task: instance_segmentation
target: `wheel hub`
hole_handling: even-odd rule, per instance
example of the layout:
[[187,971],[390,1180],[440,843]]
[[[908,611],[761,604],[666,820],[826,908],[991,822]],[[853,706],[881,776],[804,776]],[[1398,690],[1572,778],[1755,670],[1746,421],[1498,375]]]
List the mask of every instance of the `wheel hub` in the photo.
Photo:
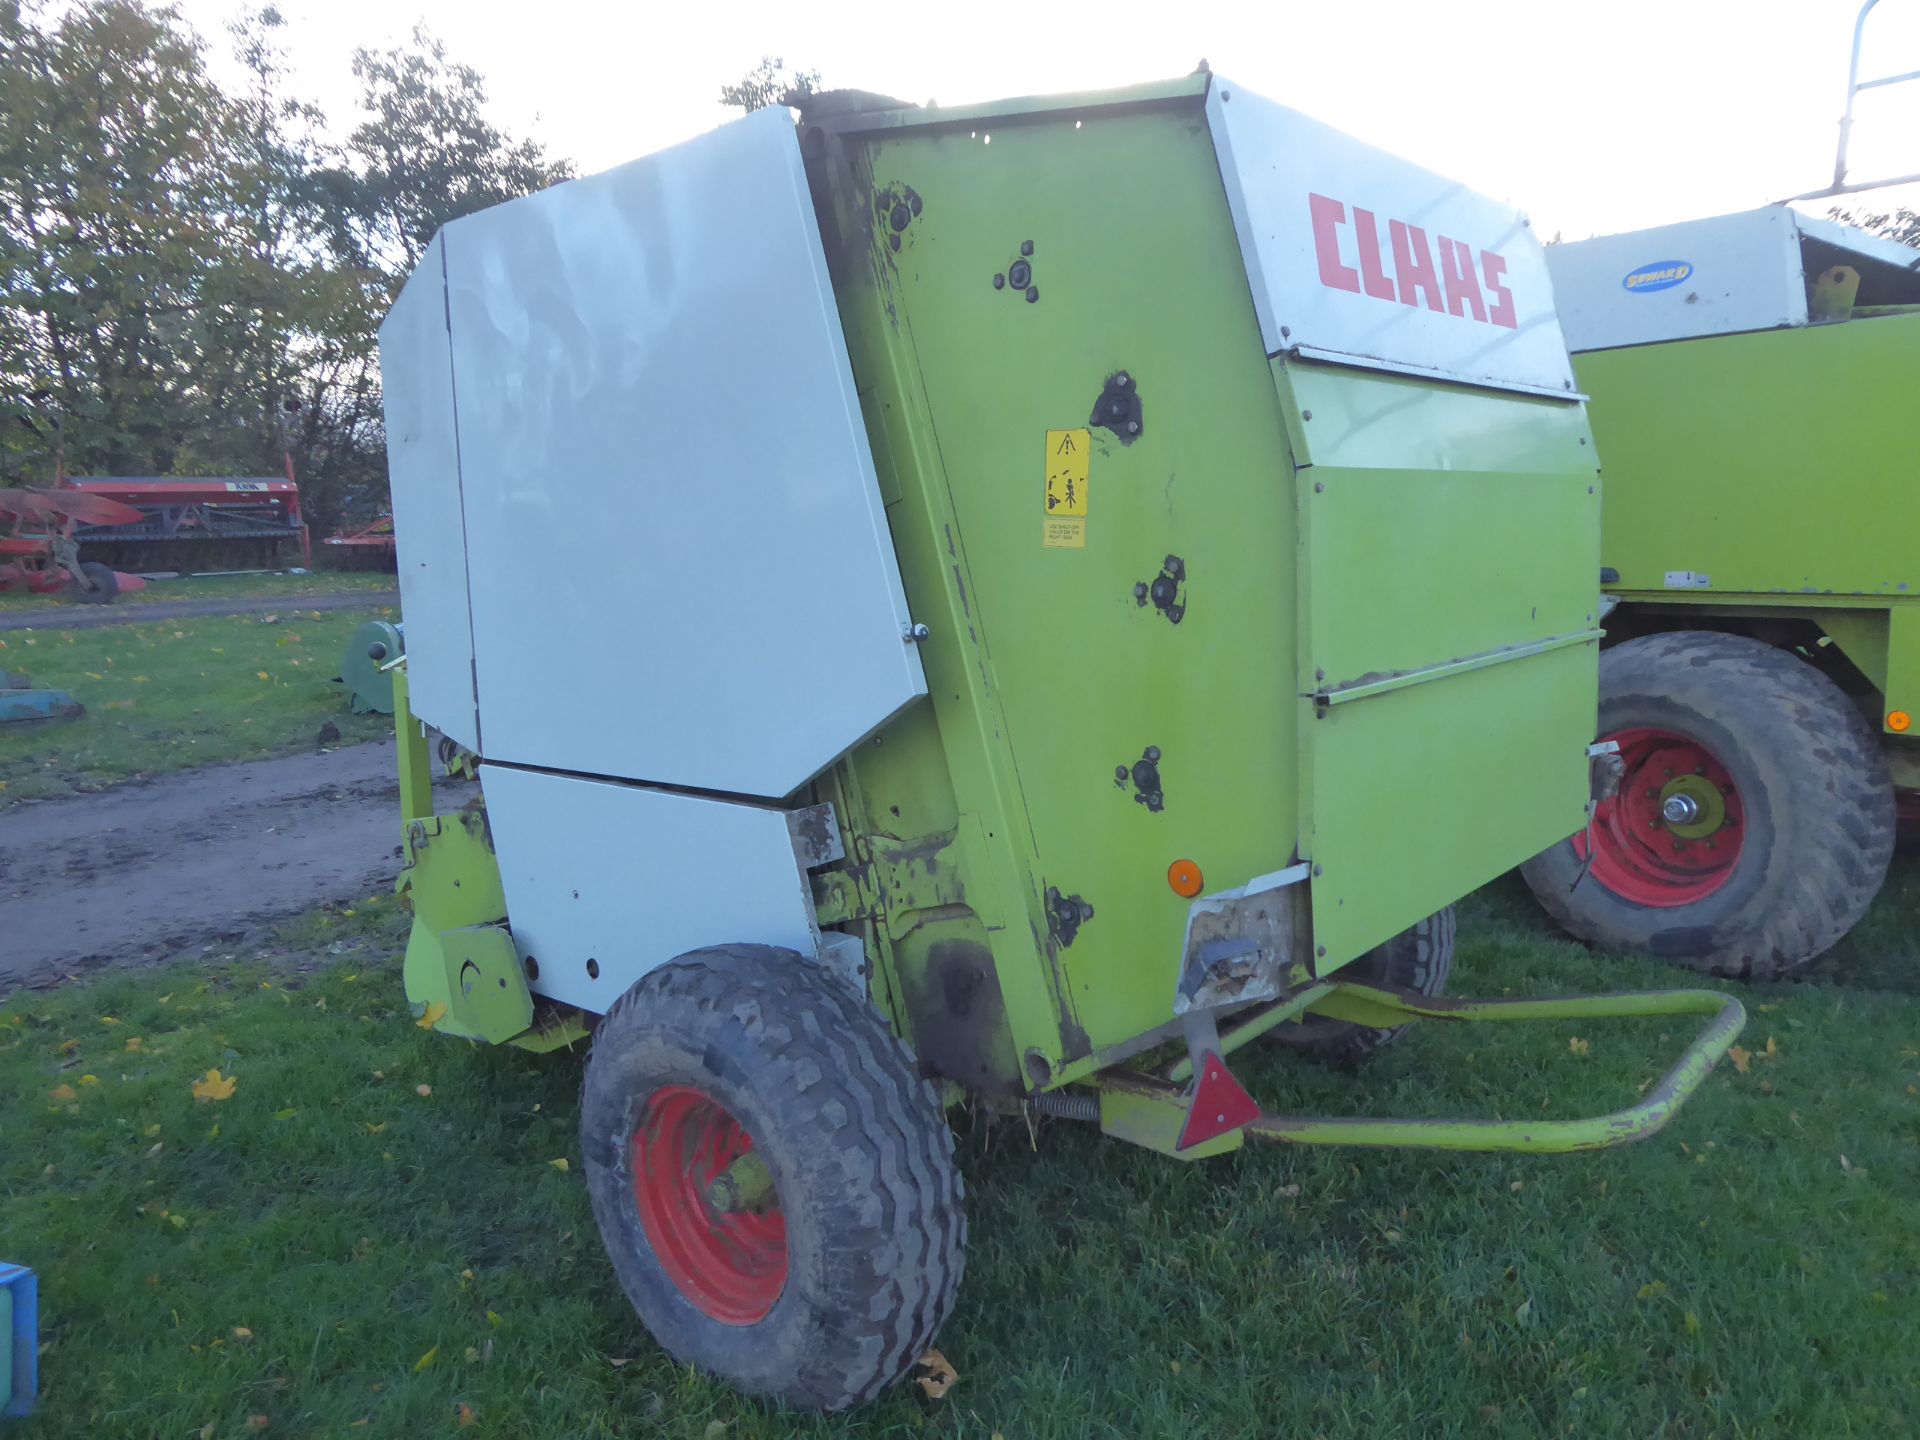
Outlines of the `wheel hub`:
[[634,1200],[644,1232],[665,1273],[692,1304],[715,1321],[737,1325],[752,1324],[766,1317],[783,1290],[789,1267],[786,1222],[772,1178],[750,1135],[725,1108],[698,1088],[675,1085],[656,1089],[644,1107],[629,1144]]
[[1575,853],[1590,864],[1592,878],[1620,898],[1653,908],[1674,908],[1700,902],[1726,884],[1737,864],[1744,841],[1744,812],[1732,775],[1709,748],[1688,736],[1654,727],[1635,727],[1604,738],[1618,741],[1624,769],[1618,792],[1596,806],[1591,833],[1574,837]]

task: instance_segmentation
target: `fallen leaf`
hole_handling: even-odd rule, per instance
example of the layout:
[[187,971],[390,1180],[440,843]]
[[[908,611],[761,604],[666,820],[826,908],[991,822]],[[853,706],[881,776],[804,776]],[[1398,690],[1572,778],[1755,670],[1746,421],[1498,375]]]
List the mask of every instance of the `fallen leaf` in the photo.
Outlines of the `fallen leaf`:
[[1509,1190],[1514,1193],[1519,1193],[1523,1191],[1524,1187],[1524,1182],[1516,1179],[1510,1183]]
[[423,1098],[430,1097],[432,1093],[432,1086],[423,1083],[416,1086],[416,1094]]
[[415,1363],[413,1367],[414,1373],[421,1373],[431,1367],[437,1362],[439,1347],[436,1345],[423,1354]]
[[255,1338],[250,1328],[243,1326],[234,1326],[231,1332],[232,1337],[235,1341],[243,1343],[250,1342]]
[[1569,1040],[1569,1047],[1570,1053],[1576,1056],[1584,1056],[1590,1053],[1591,1041],[1576,1037]]
[[1644,1301],[1655,1298],[1666,1293],[1668,1288],[1665,1282],[1656,1280],[1644,1284],[1637,1293],[1637,1299]]
[[143,1037],[135,1036],[127,1039],[125,1043],[125,1049],[130,1052],[140,1052],[143,1048]]
[[257,671],[257,678],[265,682],[270,679],[269,671],[264,670]]
[[1689,1310],[1684,1313],[1685,1328],[1690,1335],[1697,1335],[1701,1332],[1702,1326],[1696,1312]]
[[63,1083],[54,1088],[49,1095],[49,1099],[56,1103],[69,1103],[78,1099],[78,1093],[71,1085]]
[[1777,1058],[1779,1052],[1774,1036],[1769,1035],[1766,1047],[1763,1053],[1769,1060]]
[[203,1079],[192,1082],[191,1091],[197,1101],[223,1101],[232,1098],[238,1081],[232,1076],[223,1076],[218,1068],[209,1070]]
[[80,1078],[79,1084],[83,1087],[96,1085],[99,1083],[97,1076],[90,1074],[83,1074]]
[[915,1377],[917,1383],[929,1399],[937,1400],[943,1398],[959,1377],[957,1372],[940,1351],[930,1350],[917,1361],[916,1369],[926,1372]]
[[630,1358],[619,1358],[609,1357],[608,1362],[611,1368],[618,1369],[622,1368],[631,1363]]
[[117,1017],[110,1015],[104,1015],[99,1017],[100,1023],[111,1026],[118,1025],[122,1023]]
[[1729,1047],[1727,1054],[1737,1072],[1743,1074],[1750,1073],[1751,1052],[1737,1045]]
[[266,1414],[257,1413],[248,1415],[247,1427],[250,1431],[257,1432],[263,1431],[270,1426],[270,1418]]
[[469,1404],[462,1402],[457,1406],[455,1419],[457,1428],[467,1428],[472,1426],[477,1418],[473,1407]]
[[62,1042],[58,1047],[58,1053],[66,1055],[75,1053],[80,1041],[76,1038],[70,1038]]
[[467,1363],[478,1363],[481,1358],[480,1352],[476,1347],[470,1346],[464,1350],[464,1358]]
[[422,1016],[415,1022],[418,1027],[427,1030],[432,1030],[448,1014],[448,1008],[444,1003],[436,1002],[428,1003]]
[[728,1427],[727,1423],[716,1419],[708,1423],[703,1432],[704,1440],[718,1440],[726,1434]]
[[285,1121],[294,1117],[298,1113],[295,1108],[284,1108],[274,1113],[274,1119],[278,1121]]
[[1282,1198],[1298,1198],[1302,1192],[1302,1187],[1297,1183],[1291,1183],[1280,1188],[1278,1192]]
[[1530,1296],[1518,1306],[1514,1313],[1514,1318],[1517,1323],[1524,1326],[1530,1321],[1532,1310],[1532,1304]]
[[368,1134],[378,1134],[383,1132],[388,1127],[386,1122],[370,1123],[365,1126]]
[[570,1168],[568,1160],[564,1157],[560,1157],[549,1161],[550,1166],[563,1173],[568,1172]]

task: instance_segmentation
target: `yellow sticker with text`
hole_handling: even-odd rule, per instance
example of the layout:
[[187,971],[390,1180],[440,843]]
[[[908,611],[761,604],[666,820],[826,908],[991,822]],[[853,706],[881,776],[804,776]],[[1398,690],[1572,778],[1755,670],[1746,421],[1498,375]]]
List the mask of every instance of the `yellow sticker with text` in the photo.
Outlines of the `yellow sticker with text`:
[[1046,440],[1044,507],[1048,517],[1085,517],[1088,513],[1088,496],[1090,445],[1088,429],[1048,430]]
[[1085,547],[1086,519],[1082,516],[1071,516],[1055,517],[1049,516],[1043,522],[1043,544],[1045,548],[1064,548],[1081,549]]

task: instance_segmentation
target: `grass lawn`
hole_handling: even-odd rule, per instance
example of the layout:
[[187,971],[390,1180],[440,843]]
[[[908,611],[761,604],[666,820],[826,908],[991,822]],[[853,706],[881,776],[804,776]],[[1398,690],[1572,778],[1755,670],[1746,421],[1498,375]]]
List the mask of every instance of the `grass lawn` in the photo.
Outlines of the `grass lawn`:
[[[1630,1150],[1576,1158],[1504,1158],[1261,1147],[1191,1167],[1149,1156],[1072,1125],[956,1117],[973,1218],[969,1274],[940,1346],[962,1377],[943,1403],[906,1387],[854,1416],[780,1416],[665,1362],[625,1307],[597,1250],[574,1131],[579,1058],[470,1048],[410,1025],[393,960],[406,920],[388,897],[301,921],[270,952],[228,956],[0,1002],[0,1144],[0,1255],[42,1270],[45,1401],[26,1435],[167,1436],[476,1434],[517,1437],[1046,1436],[1832,1436],[1913,1434],[1920,1411],[1920,863],[1903,858],[1880,912],[1822,968],[1823,984],[1750,988],[1746,1071],[1725,1064],[1666,1133]],[[1417,1031],[1358,1079],[1263,1055],[1242,1069],[1268,1103],[1304,1109],[1508,1114],[1611,1108],[1660,1071],[1685,1037],[1670,1021]],[[1456,988],[1513,993],[1680,983],[1662,966],[1596,957],[1551,934],[1510,879],[1467,902]],[[197,1101],[189,1086],[213,1067],[235,1082],[230,1099]]]
[[[301,576],[281,572],[196,576],[157,580],[138,590],[116,598],[114,605],[137,605],[190,600],[273,600],[350,593],[390,591],[397,588],[397,578],[392,572],[318,571]],[[76,604],[62,596],[0,593],[0,613],[64,609]]]
[[0,807],[25,799],[82,791],[206,763],[254,758],[313,748],[322,726],[331,720],[346,744],[391,733],[391,716],[349,714],[344,691],[333,684],[349,633],[373,614],[395,617],[395,610],[313,612],[289,608],[258,616],[222,617],[110,626],[91,630],[21,630],[0,632],[0,669],[27,671],[35,684],[69,690],[87,709],[78,721],[0,728]]

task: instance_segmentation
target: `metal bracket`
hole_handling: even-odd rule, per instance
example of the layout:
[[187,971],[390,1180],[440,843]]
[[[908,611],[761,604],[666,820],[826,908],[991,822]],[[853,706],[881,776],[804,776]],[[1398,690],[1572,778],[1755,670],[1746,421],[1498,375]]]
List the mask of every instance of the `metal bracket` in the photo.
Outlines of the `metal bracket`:
[[1306,916],[1294,893],[1287,889],[1308,877],[1311,866],[1303,863],[1251,880],[1242,886],[1195,900],[1189,907],[1181,968],[1171,1009],[1177,1017],[1194,1010],[1274,999],[1282,993]]

